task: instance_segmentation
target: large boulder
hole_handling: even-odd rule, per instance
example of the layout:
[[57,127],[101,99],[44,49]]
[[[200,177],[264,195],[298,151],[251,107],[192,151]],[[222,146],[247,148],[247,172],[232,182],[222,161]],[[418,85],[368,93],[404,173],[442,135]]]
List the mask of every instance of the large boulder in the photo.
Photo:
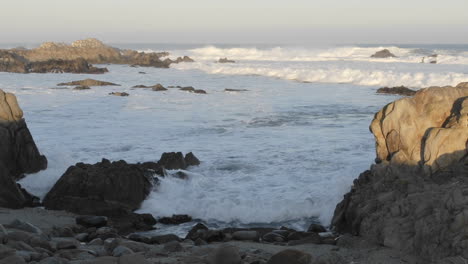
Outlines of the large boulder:
[[371,124],[370,129],[376,140],[377,163],[388,162],[393,164],[414,165],[423,164],[433,171],[449,165],[453,162],[457,162],[466,152],[466,143],[468,139],[468,130],[466,118],[468,111],[468,88],[461,84],[456,87],[433,87],[420,90],[412,97],[403,98],[389,104],[376,114]]
[[35,173],[47,167],[47,159],[39,153],[34,141],[23,117],[23,113],[14,95],[0,90],[0,207],[17,208],[33,205],[34,198],[18,185],[15,181],[20,178],[26,173]]
[[23,113],[17,102],[15,95],[10,93],[6,93],[0,90],[0,162],[2,162],[9,174],[14,179],[18,179],[22,177],[24,173],[34,173],[44,169],[47,167],[47,159],[42,155],[39,152],[23,117]]
[[452,256],[461,256],[468,261],[468,243],[466,227],[468,220],[468,95],[468,85],[461,84],[456,87],[434,87],[418,91],[414,97],[401,99],[387,105],[377,114],[371,125],[371,130],[376,138],[377,158],[378,164],[373,165],[371,169],[361,174],[353,183],[351,190],[336,207],[332,222],[334,229],[341,233],[349,233],[361,236],[370,241],[418,256],[429,261],[433,261]]
[[102,74],[108,72],[108,68],[101,68],[95,67],[82,58],[75,58],[77,59],[70,60],[56,59],[52,59],[45,61],[34,62],[30,63],[28,68],[28,72],[33,73],[71,73],[94,74]]
[[66,171],[47,194],[43,202],[46,209],[64,210],[80,214],[114,216],[125,215],[139,208],[142,202],[151,191],[153,183],[152,175],[144,171],[139,165],[128,164],[124,161],[111,162],[105,159],[93,165],[80,163],[70,167]]

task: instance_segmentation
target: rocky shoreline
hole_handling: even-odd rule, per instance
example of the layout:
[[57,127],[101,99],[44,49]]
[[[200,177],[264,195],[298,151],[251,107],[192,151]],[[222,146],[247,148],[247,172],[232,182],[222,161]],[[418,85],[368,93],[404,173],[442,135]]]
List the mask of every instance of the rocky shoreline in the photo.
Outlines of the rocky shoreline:
[[[375,116],[370,128],[376,139],[376,164],[357,178],[351,190],[336,207],[332,223],[326,228],[319,225],[311,225],[308,230],[295,230],[283,227],[241,229],[237,228],[211,229],[201,223],[196,224],[184,238],[173,235],[152,235],[140,232],[151,230],[157,222],[169,224],[180,224],[191,220],[190,216],[182,215],[157,219],[149,214],[138,214],[134,212],[158,184],[161,177],[187,178],[186,169],[200,164],[200,160],[192,153],[171,152],[163,154],[159,160],[132,164],[122,161],[103,160],[95,164],[78,163],[69,167],[42,201],[30,194],[15,182],[24,175],[47,168],[47,159],[40,154],[28,129],[21,110],[13,94],[0,91],[0,181],[0,207],[9,209],[0,209],[0,263],[206,263],[217,264],[228,263],[249,264],[270,263],[462,263],[467,260],[468,238],[466,231],[468,156],[468,83],[461,83],[455,87],[433,87],[419,90],[412,96],[399,99],[382,108]],[[92,79],[62,85],[117,85],[112,83],[97,83]],[[175,173],[166,170],[180,170]]]

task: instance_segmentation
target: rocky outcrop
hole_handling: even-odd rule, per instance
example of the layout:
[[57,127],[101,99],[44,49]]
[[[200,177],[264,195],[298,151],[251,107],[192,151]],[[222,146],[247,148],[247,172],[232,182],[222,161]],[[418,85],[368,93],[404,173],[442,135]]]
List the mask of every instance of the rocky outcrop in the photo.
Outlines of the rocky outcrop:
[[39,153],[34,141],[23,117],[23,112],[19,106],[16,98],[13,94],[4,92],[0,89],[0,183],[0,207],[19,208],[32,205],[34,197],[29,194],[14,182],[26,173],[34,173],[47,168],[47,159]]
[[365,239],[406,253],[415,254],[429,262],[452,256],[460,256],[464,261],[468,260],[468,242],[466,229],[468,206],[468,86],[463,82],[456,87],[433,87],[418,91],[413,97],[401,99],[389,104],[376,114],[371,126],[376,142],[378,164],[373,165],[370,170],[363,173],[353,183],[351,190],[336,207],[332,222],[336,231],[343,233],[350,233],[361,236]]
[[384,87],[380,88],[375,92],[382,94],[403,95],[404,96],[412,96],[417,93],[416,92],[416,91],[403,86],[398,86],[400,87]]
[[[376,114],[371,124],[370,129],[376,140],[377,163],[388,162],[393,164],[416,165],[427,165],[433,170],[450,165],[451,162],[440,158],[447,154],[462,152],[466,149],[466,143],[468,139],[468,128],[465,123],[466,119],[468,88],[461,84],[456,87],[433,87],[420,90],[413,97],[403,98],[389,104]],[[456,162],[456,156],[449,155]],[[447,137],[452,138],[447,142]]]
[[169,90],[162,85],[158,83],[159,84],[151,85],[153,86],[140,85],[136,85],[131,88],[149,88],[153,90],[154,91],[164,91]]
[[119,86],[121,85],[109,82],[102,81],[91,79],[87,79],[83,80],[75,81],[64,83],[60,83],[56,85],[58,86]]
[[125,97],[130,95],[129,94],[125,92],[112,92],[110,93],[108,94],[110,95],[117,96],[121,97]]
[[147,196],[151,190],[153,185],[153,180],[151,174],[147,173],[137,165],[128,164],[124,161],[111,162],[104,159],[102,161],[93,165],[80,163],[70,167],[61,177],[45,197],[43,203],[47,209],[64,210],[80,214],[115,216],[122,215],[126,215],[139,208],[141,203]]
[[397,57],[387,49],[382,49],[384,50],[379,51],[372,55],[371,54],[371,58],[392,58]]
[[[17,49],[5,51],[0,51],[11,53],[32,63],[37,62],[44,62],[40,65],[48,64],[46,62],[52,60],[56,60],[73,61],[81,59],[93,64],[126,64],[131,65],[164,68],[168,68],[171,63],[192,62],[194,60],[186,56],[177,58],[176,60],[167,59],[163,59],[170,54],[166,52],[154,53],[147,53],[130,50],[123,50],[109,46],[96,39],[89,39],[79,40],[69,44],[49,42],[43,43],[40,47],[33,49]],[[9,66],[9,69],[17,68]],[[21,66],[16,69],[21,70]],[[2,58],[1,53],[0,58]]]
[[22,56],[12,51],[0,50],[0,72],[27,73],[75,73],[98,74],[108,72],[107,68],[98,68],[91,65],[85,60],[82,58],[77,58],[72,60],[54,59],[50,59],[43,61],[30,61]]

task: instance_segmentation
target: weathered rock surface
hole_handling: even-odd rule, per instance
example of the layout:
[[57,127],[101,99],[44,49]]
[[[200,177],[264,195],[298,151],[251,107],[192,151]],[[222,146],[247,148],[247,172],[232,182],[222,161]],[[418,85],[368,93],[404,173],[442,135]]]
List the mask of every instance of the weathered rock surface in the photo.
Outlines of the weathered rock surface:
[[73,81],[65,83],[60,83],[56,85],[58,86],[100,86],[121,86],[118,84],[114,84],[116,83],[102,81],[91,79],[83,79],[85,80]]
[[466,143],[468,139],[467,115],[468,107],[467,99],[468,89],[461,84],[456,87],[433,87],[420,90],[413,97],[403,98],[389,104],[376,114],[370,128],[376,139],[377,162],[389,162],[393,164],[416,165],[420,163],[427,166],[432,170],[436,170],[457,161],[466,154]]
[[66,171],[49,192],[44,199],[44,204],[47,209],[65,210],[79,214],[100,215],[112,216],[119,215],[125,215],[139,208],[141,203],[151,191],[153,182],[152,176],[136,165],[128,164],[124,161],[111,162],[104,159],[102,161],[93,165],[80,163],[70,167]]
[[32,173],[37,172],[47,167],[47,159],[39,153],[34,141],[23,117],[23,112],[19,106],[16,98],[13,94],[4,92],[0,89],[0,183],[0,206],[11,208],[19,208],[33,205],[35,198],[26,191],[16,184],[16,180],[22,177],[24,173]]
[[380,51],[379,51],[372,55],[371,54],[371,58],[389,58],[396,57],[395,55],[391,53],[388,49],[384,49]]
[[418,91],[413,90],[403,86],[398,86],[400,87],[383,87],[378,89],[376,93],[385,94],[403,95],[405,96],[413,96]]
[[354,181],[352,189],[336,207],[332,224],[337,231],[361,236],[368,241],[389,247],[405,253],[416,254],[422,260],[435,261],[456,256],[468,261],[468,242],[465,229],[468,222],[468,179],[468,87],[464,82],[456,87],[433,87],[418,91],[413,97],[400,99],[384,107],[375,117],[371,125],[371,130],[376,138],[377,158],[378,164],[372,166],[370,170],[363,173]]

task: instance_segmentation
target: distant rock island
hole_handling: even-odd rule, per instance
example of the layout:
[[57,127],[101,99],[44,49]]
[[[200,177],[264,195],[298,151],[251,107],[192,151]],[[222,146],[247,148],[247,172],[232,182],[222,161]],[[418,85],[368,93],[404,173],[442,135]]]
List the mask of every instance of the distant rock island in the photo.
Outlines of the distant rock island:
[[31,49],[24,49],[20,48],[0,50],[0,72],[29,73],[104,73],[108,71],[106,68],[97,68],[90,64],[126,64],[134,66],[165,68],[169,68],[170,64],[184,62],[194,62],[189,56],[179,57],[174,61],[168,58],[162,59],[170,54],[166,52],[150,53],[140,52],[128,49],[120,49],[109,46],[96,39],[91,38],[77,41],[70,44],[50,42],[45,42],[37,48]]

